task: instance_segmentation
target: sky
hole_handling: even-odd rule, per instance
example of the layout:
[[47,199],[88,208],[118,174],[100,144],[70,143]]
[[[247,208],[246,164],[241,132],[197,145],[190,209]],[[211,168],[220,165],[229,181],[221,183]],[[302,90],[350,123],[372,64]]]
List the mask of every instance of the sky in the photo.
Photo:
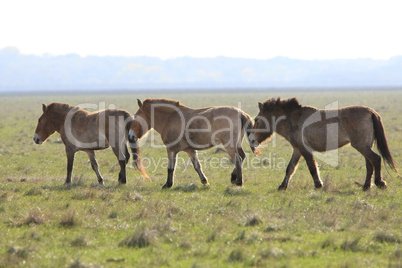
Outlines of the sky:
[[17,47],[22,54],[51,55],[78,54],[82,56],[94,55],[101,56],[151,56],[166,59],[186,56],[195,57],[214,57],[221,56],[242,58],[267,59],[279,56],[300,59],[339,59],[362,58],[385,59],[402,54],[402,17],[399,13],[402,9],[402,2],[385,0],[375,1],[346,0],[326,1],[300,0],[296,1],[284,0],[267,1],[205,0],[200,1],[158,0],[125,1],[119,0],[108,1],[76,0],[61,1],[51,0],[5,0],[0,2],[0,49],[7,47]]

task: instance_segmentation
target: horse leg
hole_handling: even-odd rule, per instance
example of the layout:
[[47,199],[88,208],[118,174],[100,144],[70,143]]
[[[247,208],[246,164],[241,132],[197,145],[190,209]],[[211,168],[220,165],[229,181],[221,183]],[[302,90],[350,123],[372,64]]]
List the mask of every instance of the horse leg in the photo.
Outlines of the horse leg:
[[280,186],[279,186],[278,190],[286,190],[288,185],[289,181],[297,168],[301,155],[299,150],[295,148],[294,147],[292,156],[286,170],[286,174],[284,179]]
[[235,148],[230,146],[226,146],[225,148],[229,155],[232,161],[235,165],[235,167],[232,173],[231,174],[231,183],[234,185],[238,186],[242,186],[243,185],[242,174],[242,163],[245,158],[245,154],[241,147],[236,149]]
[[120,169],[118,180],[119,184],[126,184],[126,166],[127,160],[125,154],[125,149],[127,151],[126,145],[122,146],[116,146],[112,147],[112,149],[118,160],[120,167],[121,171]]
[[[237,174],[238,166],[237,168],[236,163],[232,156],[232,161],[235,162],[235,167],[232,172],[231,175],[231,183],[233,184],[237,184]],[[240,174],[241,172],[241,167],[242,163],[244,160],[246,156],[242,148],[238,148],[238,155],[241,159],[240,168]],[[242,176],[242,174],[239,175]],[[240,181],[242,180],[241,178]]]
[[74,160],[75,151],[71,150],[68,150],[66,147],[67,163],[67,176],[65,182],[65,184],[70,184],[71,182],[72,173]]
[[176,151],[172,151],[168,149],[168,171],[167,180],[166,184],[161,188],[163,189],[170,188],[173,186],[174,178],[173,178],[175,166],[176,164],[176,157],[177,153]]
[[197,151],[193,150],[190,150],[186,151],[190,158],[193,164],[194,168],[198,174],[200,178],[202,184],[207,185],[209,184],[207,179],[204,173],[203,173],[201,165],[198,158],[198,154]]
[[323,184],[320,178],[318,169],[317,164],[311,152],[305,152],[302,154],[305,159],[309,169],[310,173],[312,176],[314,181],[315,187],[316,188],[322,188]]
[[[367,158],[374,168],[375,184],[378,188],[385,189],[386,187],[386,183],[381,177],[381,157],[377,154],[369,147],[362,148],[358,148],[354,147],[366,158],[366,160]],[[366,182],[364,186],[363,190],[369,190],[367,189],[369,188],[366,189],[367,183],[368,182],[370,169],[368,168],[367,167],[367,161],[366,163],[367,173]],[[371,176],[373,172],[371,169],[370,182],[371,185]]]
[[367,171],[365,183],[363,187],[363,190],[366,191],[370,189],[371,188],[371,184],[372,176],[374,172],[374,167],[372,163],[371,163],[369,159],[365,158],[366,164],[366,173]]
[[99,184],[103,185],[103,179],[100,173],[98,168],[98,164],[95,157],[95,152],[92,150],[91,150],[86,151],[86,152],[90,160],[91,166],[94,171],[95,172],[98,179]]
[[130,154],[129,152],[126,144],[124,144],[123,147],[125,158],[126,164],[128,163],[130,158]]

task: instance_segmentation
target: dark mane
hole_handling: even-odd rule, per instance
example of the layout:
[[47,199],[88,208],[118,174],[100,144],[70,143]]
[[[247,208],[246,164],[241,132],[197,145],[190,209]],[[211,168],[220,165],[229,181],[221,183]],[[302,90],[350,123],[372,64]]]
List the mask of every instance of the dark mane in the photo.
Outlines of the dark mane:
[[58,111],[67,112],[76,106],[72,106],[68,104],[60,103],[52,103],[47,106],[47,110],[51,110]]
[[157,103],[160,104],[165,104],[172,105],[178,107],[182,106],[180,102],[176,100],[172,100],[163,98],[160,98],[156,99],[145,99],[143,103],[144,105]]
[[272,111],[276,109],[282,109],[289,112],[300,109],[303,106],[298,102],[297,98],[292,98],[281,100],[280,96],[278,99],[272,98],[262,103],[263,107],[265,111]]

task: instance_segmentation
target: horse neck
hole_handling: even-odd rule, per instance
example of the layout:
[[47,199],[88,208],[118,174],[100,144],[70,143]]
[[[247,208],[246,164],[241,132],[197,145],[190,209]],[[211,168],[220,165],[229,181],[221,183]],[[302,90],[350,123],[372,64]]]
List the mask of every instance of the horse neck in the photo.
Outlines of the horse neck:
[[62,111],[56,111],[58,110],[51,112],[53,113],[52,120],[52,124],[54,127],[56,131],[60,133],[60,131],[65,122],[66,117],[67,113],[68,112]]
[[169,117],[171,117],[173,113],[177,113],[178,111],[174,109],[170,108],[162,107],[155,107],[154,110],[153,118],[149,117],[151,118],[150,126],[155,129],[158,133],[162,133],[164,128],[165,128],[165,125],[170,123],[169,121]]
[[291,114],[284,113],[280,113],[282,114],[275,115],[274,121],[273,123],[275,127],[274,131],[283,137],[287,138],[289,135],[289,122]]

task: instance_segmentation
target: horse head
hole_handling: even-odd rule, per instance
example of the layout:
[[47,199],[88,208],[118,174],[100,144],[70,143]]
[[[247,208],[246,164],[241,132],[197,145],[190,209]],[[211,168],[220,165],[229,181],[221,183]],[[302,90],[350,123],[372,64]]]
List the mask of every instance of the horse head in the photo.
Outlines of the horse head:
[[38,122],[33,139],[34,140],[36,144],[41,144],[51,135],[56,131],[56,129],[52,120],[52,118],[48,108],[45,104],[42,104],[42,106],[43,114],[39,117]]
[[139,108],[137,111],[134,116],[134,120],[132,121],[131,126],[129,132],[129,140],[132,141],[136,141],[144,136],[150,129],[150,122],[149,113],[147,113],[143,106],[143,104],[138,98],[137,100]]

